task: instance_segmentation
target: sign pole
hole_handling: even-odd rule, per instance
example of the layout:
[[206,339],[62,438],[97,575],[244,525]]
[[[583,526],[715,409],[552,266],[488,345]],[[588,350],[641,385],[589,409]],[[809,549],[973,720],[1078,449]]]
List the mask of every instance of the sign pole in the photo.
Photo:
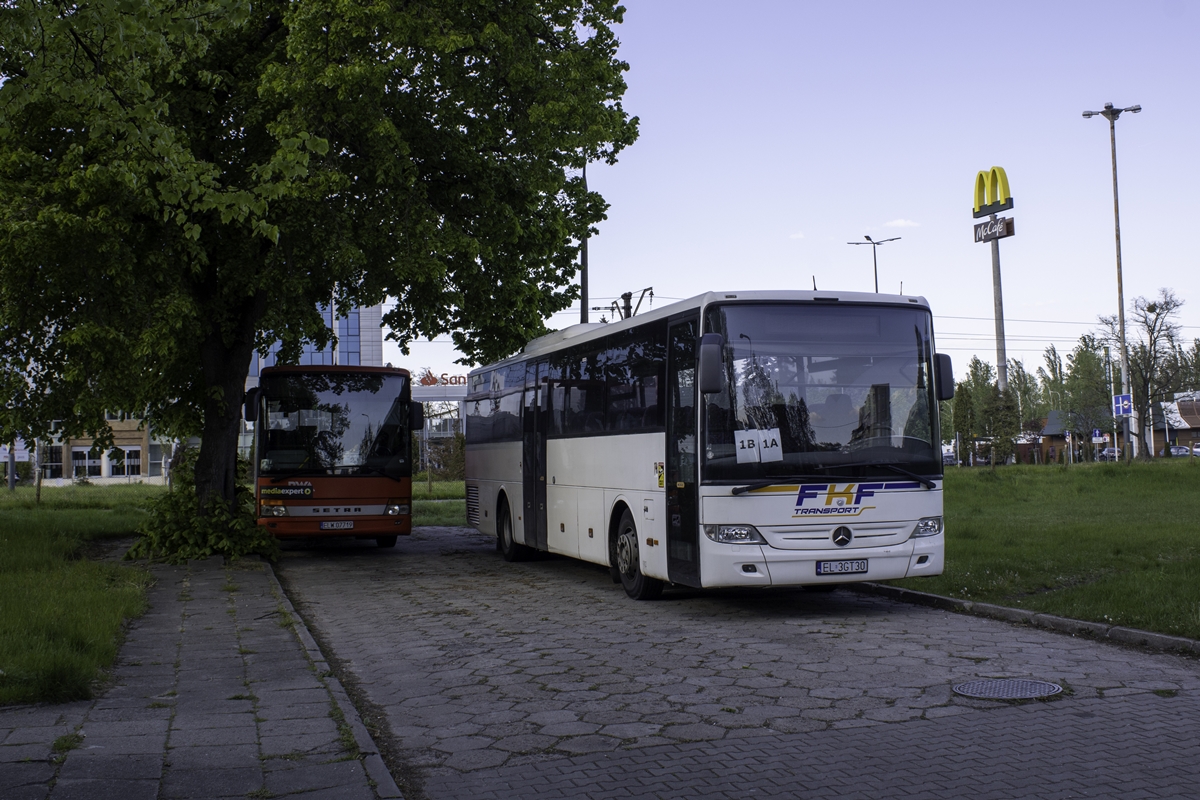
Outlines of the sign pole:
[[[991,239],[991,249],[994,290],[994,302],[995,318],[998,385],[999,390],[1002,394],[1007,391],[1008,383],[1002,292],[999,246],[999,238]],[[992,214],[990,218],[994,223],[997,219],[996,214]]]
[[994,166],[989,170],[984,170],[977,173],[974,190],[974,203],[973,216],[977,219],[987,217],[987,221],[974,226],[975,242],[990,242],[991,248],[994,294],[997,364],[997,382],[999,391],[1003,393],[1008,389],[1008,376],[1004,324],[999,246],[999,239],[1014,235],[1015,229],[1014,219],[998,217],[998,212],[1013,208],[1013,200],[1005,171],[1002,167]]

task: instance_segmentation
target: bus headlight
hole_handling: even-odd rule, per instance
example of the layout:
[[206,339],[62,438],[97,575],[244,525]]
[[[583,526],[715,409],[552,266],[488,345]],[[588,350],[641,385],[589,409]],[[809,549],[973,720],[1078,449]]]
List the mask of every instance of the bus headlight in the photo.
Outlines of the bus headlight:
[[402,504],[393,502],[389,502],[385,509],[385,515],[392,516],[406,516],[410,514],[410,506],[407,504]]
[[753,525],[704,525],[704,532],[713,542],[733,544],[766,544],[766,541]]
[[943,518],[939,516],[923,518],[918,521],[912,537],[924,537],[936,535],[943,532]]
[[283,517],[288,516],[287,507],[279,501],[272,502],[268,501],[261,504],[261,516],[266,517]]

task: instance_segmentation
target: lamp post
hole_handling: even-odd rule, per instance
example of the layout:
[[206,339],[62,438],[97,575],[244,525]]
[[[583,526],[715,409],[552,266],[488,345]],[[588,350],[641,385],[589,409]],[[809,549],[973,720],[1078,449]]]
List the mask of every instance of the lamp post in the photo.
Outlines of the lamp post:
[[875,241],[868,235],[864,235],[865,242],[849,242],[846,244],[855,245],[871,244],[873,255],[874,277],[875,293],[879,293],[878,282],[877,255],[877,247],[885,243],[901,239],[903,237],[896,237],[883,240]]
[[[580,322],[585,324],[589,322],[588,303],[588,246],[589,232],[585,231],[581,244],[580,256],[581,318]],[[587,191],[586,162],[585,161],[582,175],[583,187],[585,194]]]
[[[1142,109],[1140,104],[1124,108],[1114,108],[1113,103],[1105,103],[1103,111],[1083,111],[1083,118],[1089,118],[1099,115],[1108,119],[1110,126],[1114,205],[1114,214],[1119,322],[1119,331],[1121,360],[1122,394],[1130,394],[1128,350],[1126,342],[1123,291],[1118,189],[1115,132],[1115,122],[1123,112],[1139,113]],[[1123,424],[1126,444],[1126,461],[1133,457],[1135,444],[1130,435],[1130,419],[1126,418]],[[1132,410],[1133,421],[1136,426],[1136,409]]]

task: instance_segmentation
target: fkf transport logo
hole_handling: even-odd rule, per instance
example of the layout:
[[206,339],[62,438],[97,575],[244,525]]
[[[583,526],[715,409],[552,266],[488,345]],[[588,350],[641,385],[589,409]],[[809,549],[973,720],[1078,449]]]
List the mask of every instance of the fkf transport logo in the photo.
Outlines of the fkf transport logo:
[[863,501],[873,497],[877,491],[917,489],[922,485],[917,482],[899,482],[879,483],[846,484],[844,489],[837,484],[804,484],[799,487],[794,517],[813,515],[826,515],[859,516],[862,512],[875,508],[875,505],[863,505]]

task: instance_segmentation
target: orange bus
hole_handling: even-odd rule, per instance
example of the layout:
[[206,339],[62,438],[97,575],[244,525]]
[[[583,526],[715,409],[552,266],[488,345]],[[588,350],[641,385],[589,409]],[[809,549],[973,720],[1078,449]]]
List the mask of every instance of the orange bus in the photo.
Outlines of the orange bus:
[[423,427],[423,405],[412,402],[409,371],[388,367],[336,366],[278,366],[262,369],[259,387],[247,392],[245,417],[255,423],[253,456],[258,522],[280,538],[350,537],[375,540],[379,547],[394,547],[398,536],[411,534],[411,433]]

